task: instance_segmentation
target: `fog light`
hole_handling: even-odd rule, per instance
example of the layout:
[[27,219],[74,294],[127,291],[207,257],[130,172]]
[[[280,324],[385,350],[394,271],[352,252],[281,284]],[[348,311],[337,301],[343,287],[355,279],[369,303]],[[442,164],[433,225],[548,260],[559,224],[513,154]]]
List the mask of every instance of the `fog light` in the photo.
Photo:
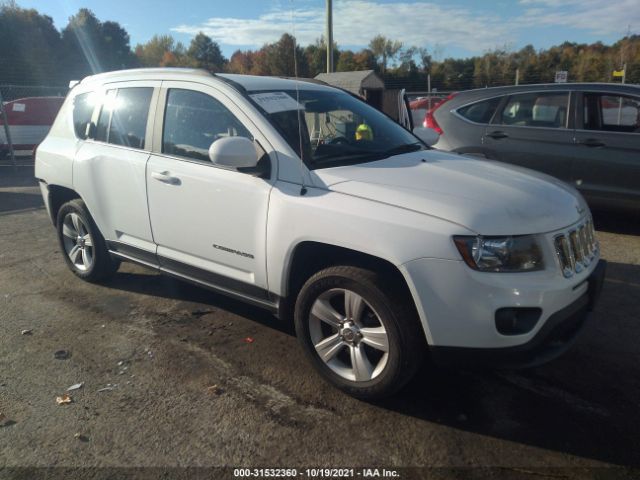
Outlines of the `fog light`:
[[511,308],[501,308],[496,311],[495,318],[496,327],[499,333],[503,335],[518,335],[530,332],[535,326],[541,315],[542,311],[540,308],[517,307]]

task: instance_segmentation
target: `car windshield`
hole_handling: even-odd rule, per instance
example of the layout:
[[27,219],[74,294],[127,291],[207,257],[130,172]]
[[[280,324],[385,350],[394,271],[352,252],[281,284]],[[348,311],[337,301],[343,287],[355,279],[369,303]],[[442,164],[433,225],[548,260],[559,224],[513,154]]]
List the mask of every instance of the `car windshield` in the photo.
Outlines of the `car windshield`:
[[249,96],[260,108],[263,113],[278,130],[292,148],[311,169],[324,168],[372,161],[398,154],[427,148],[418,138],[385,115],[362,101],[342,91],[299,89],[301,90],[249,92]]

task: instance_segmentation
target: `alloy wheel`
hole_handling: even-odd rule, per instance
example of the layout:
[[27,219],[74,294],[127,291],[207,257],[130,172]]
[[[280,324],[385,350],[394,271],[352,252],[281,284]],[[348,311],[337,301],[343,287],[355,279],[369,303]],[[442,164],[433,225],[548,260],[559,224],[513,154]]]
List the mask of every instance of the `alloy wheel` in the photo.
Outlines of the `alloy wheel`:
[[366,382],[374,379],[385,369],[389,355],[389,342],[386,330],[378,314],[362,296],[348,289],[335,288],[322,293],[313,303],[309,317],[309,330],[312,342],[319,357],[331,370],[344,379],[356,382]]
[[62,228],[63,240],[65,251],[74,267],[81,271],[87,271],[92,267],[94,260],[94,246],[92,237],[86,225],[78,213],[70,212],[64,218]]

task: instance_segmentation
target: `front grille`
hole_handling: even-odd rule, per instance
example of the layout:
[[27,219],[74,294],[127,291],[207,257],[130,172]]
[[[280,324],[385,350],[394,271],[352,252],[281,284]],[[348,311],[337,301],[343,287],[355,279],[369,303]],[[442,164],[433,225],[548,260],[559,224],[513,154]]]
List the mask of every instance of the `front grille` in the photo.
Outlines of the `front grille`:
[[554,240],[556,253],[564,276],[568,278],[577,273],[581,272],[589,266],[597,254],[598,248],[598,244],[596,239],[592,221],[590,218],[576,227],[555,236]]

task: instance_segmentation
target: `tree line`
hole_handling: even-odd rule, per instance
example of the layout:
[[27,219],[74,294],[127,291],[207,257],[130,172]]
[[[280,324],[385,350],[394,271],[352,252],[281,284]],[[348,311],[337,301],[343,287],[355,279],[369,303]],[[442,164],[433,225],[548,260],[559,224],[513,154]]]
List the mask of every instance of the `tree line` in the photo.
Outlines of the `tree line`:
[[[23,9],[11,0],[0,5],[0,84],[43,85],[64,85],[70,80],[105,71],[139,67],[169,66],[202,68],[209,71],[263,75],[312,77],[326,70],[326,43],[323,37],[304,47],[298,44],[293,36],[285,33],[280,39],[254,50],[237,50],[227,60],[216,42],[202,32],[196,35],[187,46],[168,35],[156,35],[147,42],[131,47],[129,34],[118,22],[101,21],[88,9],[80,9],[60,32],[55,28],[52,18],[33,9]],[[426,90],[429,75],[432,87],[443,91],[512,84],[518,79],[519,83],[553,82],[556,70],[568,71],[569,81],[582,81],[613,82],[612,72],[627,64],[627,83],[640,83],[640,35],[629,35],[609,46],[602,43],[584,44],[568,42],[547,49],[537,50],[530,44],[516,51],[505,48],[498,48],[470,58],[440,58],[441,47],[430,48],[404,45],[399,41],[376,35],[367,47],[357,51],[342,49],[334,43],[334,64],[337,71],[373,69],[383,76],[388,87],[401,87],[416,91]]]

